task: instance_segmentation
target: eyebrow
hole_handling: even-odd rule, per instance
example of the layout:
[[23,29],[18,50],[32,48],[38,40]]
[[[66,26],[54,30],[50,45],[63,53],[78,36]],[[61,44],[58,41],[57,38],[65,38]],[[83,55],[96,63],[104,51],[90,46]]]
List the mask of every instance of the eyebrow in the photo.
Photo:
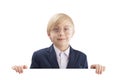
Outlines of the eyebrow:
[[[71,24],[67,24],[63,26],[66,28],[72,28],[72,25]],[[60,28],[60,26],[59,25],[55,25],[53,28],[53,29],[56,28]]]

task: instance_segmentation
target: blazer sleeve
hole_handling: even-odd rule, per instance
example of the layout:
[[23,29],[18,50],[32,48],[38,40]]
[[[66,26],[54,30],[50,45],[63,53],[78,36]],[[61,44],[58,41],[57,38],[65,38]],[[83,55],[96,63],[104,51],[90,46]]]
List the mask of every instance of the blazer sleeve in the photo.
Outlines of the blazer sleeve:
[[79,60],[81,68],[83,68],[87,69],[88,67],[87,55],[83,53],[81,53]]
[[88,64],[87,57],[85,54],[84,65],[83,63],[83,68],[88,68]]
[[40,66],[39,67],[40,63],[39,61],[38,63],[38,59],[37,54],[38,53],[34,52],[32,58],[31,64],[30,68],[32,69],[33,68],[39,68]]

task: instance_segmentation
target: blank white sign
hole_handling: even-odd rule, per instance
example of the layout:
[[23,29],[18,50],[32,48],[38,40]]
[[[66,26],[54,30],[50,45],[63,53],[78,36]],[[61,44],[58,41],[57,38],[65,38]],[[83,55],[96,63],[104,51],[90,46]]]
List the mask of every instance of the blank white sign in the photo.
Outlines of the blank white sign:
[[[111,74],[110,72],[106,71],[101,75],[96,74],[94,69],[31,69],[23,70],[25,71],[21,74],[17,73],[14,71],[10,69],[11,70],[5,70],[2,75],[1,74],[0,80],[106,80],[110,79],[112,80],[113,77],[113,79],[118,78],[110,75]],[[110,74],[108,74],[109,72]]]

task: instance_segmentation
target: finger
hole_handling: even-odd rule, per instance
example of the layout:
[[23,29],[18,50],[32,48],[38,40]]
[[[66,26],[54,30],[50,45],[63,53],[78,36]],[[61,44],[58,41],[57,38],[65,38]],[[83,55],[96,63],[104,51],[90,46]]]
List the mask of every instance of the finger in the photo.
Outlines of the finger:
[[105,66],[103,66],[103,71],[105,71]]
[[22,67],[21,66],[17,66],[15,67],[16,69],[15,68],[16,72],[20,73],[18,74],[22,73]]
[[97,73],[102,74],[103,67],[99,65],[99,72]]
[[97,64],[96,67],[96,73],[99,74],[100,74],[101,68],[99,64]]
[[17,68],[19,69],[19,73],[22,73],[23,72],[23,68],[20,66]]
[[27,66],[25,65],[23,65],[23,69],[27,69]]
[[17,73],[18,71],[18,66],[14,66],[14,69]]
[[16,65],[14,66],[10,67],[14,70],[16,69]]
[[16,72],[20,73],[19,68],[19,66],[16,66]]
[[98,75],[98,65],[96,65],[96,72]]
[[13,69],[17,72],[18,72],[18,66],[15,65]]

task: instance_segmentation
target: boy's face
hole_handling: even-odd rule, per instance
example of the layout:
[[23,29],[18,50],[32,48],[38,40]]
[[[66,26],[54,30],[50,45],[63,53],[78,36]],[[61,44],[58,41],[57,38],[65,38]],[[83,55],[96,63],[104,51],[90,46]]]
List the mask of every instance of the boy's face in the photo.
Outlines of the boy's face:
[[63,21],[65,22],[60,23],[57,25],[52,29],[51,28],[50,34],[48,34],[51,40],[55,45],[59,47],[64,46],[68,46],[69,44],[69,42],[73,35],[74,31],[72,24],[68,21]]

